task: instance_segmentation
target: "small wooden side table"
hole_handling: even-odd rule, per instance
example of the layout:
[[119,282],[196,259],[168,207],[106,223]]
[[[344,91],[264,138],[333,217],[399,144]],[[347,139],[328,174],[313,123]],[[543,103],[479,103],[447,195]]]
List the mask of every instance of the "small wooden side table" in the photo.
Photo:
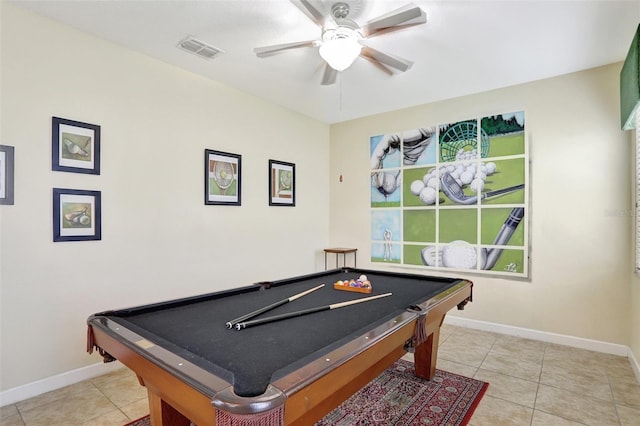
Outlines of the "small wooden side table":
[[327,253],[336,254],[336,268],[338,268],[338,261],[341,253],[343,257],[343,266],[346,266],[346,253],[353,253],[354,261],[354,269],[357,264],[357,248],[324,248],[325,266],[325,270],[327,270]]

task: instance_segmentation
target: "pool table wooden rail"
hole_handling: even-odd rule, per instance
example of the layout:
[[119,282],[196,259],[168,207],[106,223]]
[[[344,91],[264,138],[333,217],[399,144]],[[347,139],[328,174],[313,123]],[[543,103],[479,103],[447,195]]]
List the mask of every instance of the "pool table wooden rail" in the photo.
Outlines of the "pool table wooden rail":
[[[181,379],[169,369],[161,368],[159,364],[150,360],[151,355],[147,350],[143,352],[130,345],[123,343],[123,340],[115,339],[112,332],[115,328],[108,329],[90,322],[92,338],[95,345],[105,351],[130,369],[136,374],[141,385],[147,388],[151,420],[153,425],[189,426],[190,422],[182,413],[188,413],[189,420],[200,426],[215,425],[215,413],[211,402],[215,395],[202,389],[197,389],[192,385]],[[212,375],[211,380],[212,385],[219,385],[219,378]]]
[[[376,377],[406,353],[407,343],[412,340],[420,314],[410,310],[401,314],[295,371],[273,381],[266,393],[256,398],[243,398],[234,394],[232,384],[217,376],[130,331],[107,318],[91,317],[88,321],[90,346],[107,353],[135,372],[141,384],[147,388],[152,425],[189,425],[190,421],[200,426],[214,426],[216,422],[215,410],[223,410],[236,414],[259,413],[284,404],[284,425],[308,425],[320,419]],[[457,306],[460,310],[472,297],[472,283],[463,279],[459,284],[419,305],[426,314],[424,323],[427,339],[415,348],[416,375],[430,380],[435,374],[440,328],[448,311]]]

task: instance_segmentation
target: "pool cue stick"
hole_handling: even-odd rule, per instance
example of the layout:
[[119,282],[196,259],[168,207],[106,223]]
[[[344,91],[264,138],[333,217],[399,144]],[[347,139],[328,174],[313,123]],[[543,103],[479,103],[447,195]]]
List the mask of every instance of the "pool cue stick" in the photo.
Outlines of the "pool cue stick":
[[251,318],[285,304],[293,301],[308,294],[325,286],[325,283],[305,291],[301,292],[290,297],[279,301],[267,306],[237,318],[226,323],[227,328],[231,329],[235,325],[240,322]]
[[323,311],[336,309],[364,302],[366,302],[392,295],[392,293],[386,293],[380,295],[331,304],[283,314],[239,323],[235,324],[236,329],[239,330],[253,326],[264,324],[281,320],[305,315]]

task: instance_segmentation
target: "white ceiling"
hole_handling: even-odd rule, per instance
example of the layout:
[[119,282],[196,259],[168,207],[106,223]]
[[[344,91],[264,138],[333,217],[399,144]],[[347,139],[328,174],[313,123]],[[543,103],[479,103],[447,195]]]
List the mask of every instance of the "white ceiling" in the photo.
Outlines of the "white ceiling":
[[[323,63],[316,47],[291,50],[265,58],[256,58],[253,47],[296,41],[320,39],[320,29],[288,0],[130,1],[31,1],[19,0],[14,3],[105,39],[328,123],[334,123],[373,114],[494,89],[578,71],[623,60],[640,20],[640,0],[558,1],[413,0],[428,14],[426,24],[378,36],[367,41],[371,47],[413,61],[410,71],[389,76],[361,57],[351,67],[339,75],[335,85],[321,86]],[[361,24],[406,4],[411,0],[341,0],[351,4],[350,18]],[[207,61],[176,47],[188,34],[225,51],[222,55]],[[336,0],[310,1],[320,10],[327,11]]]

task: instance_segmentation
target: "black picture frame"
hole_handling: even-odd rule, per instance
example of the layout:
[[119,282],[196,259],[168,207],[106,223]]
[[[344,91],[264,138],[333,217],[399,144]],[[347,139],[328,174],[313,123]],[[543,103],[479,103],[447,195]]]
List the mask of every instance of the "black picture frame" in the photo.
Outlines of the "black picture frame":
[[242,159],[242,155],[208,149],[205,149],[204,170],[204,205],[216,205],[241,206]]
[[53,188],[53,242],[75,241],[101,240],[101,191]]
[[0,145],[0,205],[14,205],[14,172],[15,162],[14,151],[15,151],[14,146]]
[[269,206],[283,206],[294,207],[296,203],[295,190],[296,192],[295,173],[295,164],[276,160],[269,159]]
[[101,127],[98,125],[76,121],[58,117],[52,117],[52,171],[58,171],[100,175],[100,139]]

